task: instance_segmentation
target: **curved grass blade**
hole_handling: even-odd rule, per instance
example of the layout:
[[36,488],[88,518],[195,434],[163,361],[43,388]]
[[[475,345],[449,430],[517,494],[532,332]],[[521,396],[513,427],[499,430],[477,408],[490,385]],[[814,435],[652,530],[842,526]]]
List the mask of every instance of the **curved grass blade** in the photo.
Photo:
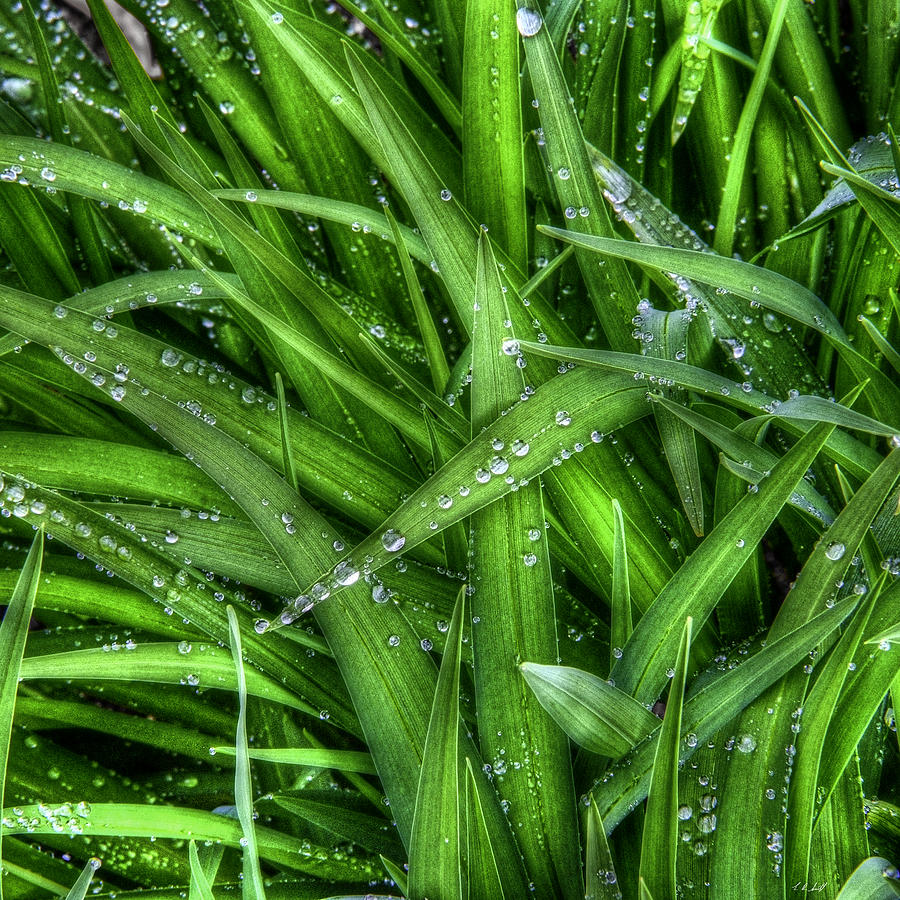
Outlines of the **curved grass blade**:
[[0,167],[11,173],[17,171],[20,183],[40,189],[49,182],[40,172],[52,173],[54,188],[104,203],[116,204],[138,215],[146,215],[149,222],[161,222],[185,235],[214,246],[218,241],[203,210],[182,192],[146,175],[117,163],[62,144],[53,144],[34,138],[0,135]]
[[247,731],[247,682],[244,668],[239,623],[233,607],[229,605],[226,609],[231,639],[230,643],[232,660],[236,677],[236,683],[239,707],[235,743],[235,768],[234,791],[236,809],[242,832],[241,842],[243,867],[242,897],[246,900],[265,900],[265,891],[260,867],[254,820],[253,799]]
[[390,227],[391,214],[386,206],[384,214],[351,202],[282,190],[217,189],[210,192],[219,199],[289,210],[305,216],[312,216],[345,225],[364,234],[375,234],[379,239],[392,241],[398,247],[404,246],[411,257],[426,266],[433,258],[421,235],[404,224],[398,223],[396,231]]
[[621,892],[602,820],[595,801],[591,796],[587,817],[585,848],[585,900],[620,900]]
[[[442,345],[411,259],[409,246],[402,230],[403,226],[399,224],[389,207],[385,207],[385,214],[392,233],[409,295],[414,311],[419,332],[423,343],[435,394],[441,398],[449,383],[450,371]],[[430,261],[430,253],[423,243],[422,252],[429,260],[419,260],[426,262]]]
[[788,10],[788,0],[774,0],[764,45],[753,76],[730,151],[728,170],[715,230],[715,249],[722,256],[731,257],[734,243],[735,229],[742,184],[751,143],[752,133],[763,98],[764,91],[775,59],[776,50]]
[[666,711],[657,742],[650,785],[648,792],[641,851],[640,878],[652,892],[661,897],[676,896],[676,851],[678,844],[678,778],[683,706],[691,639],[692,619],[687,617],[683,630],[674,672],[666,705]]
[[540,225],[540,231],[581,247],[633,262],[660,272],[676,272],[688,278],[720,288],[794,320],[818,332],[839,346],[847,343],[845,332],[834,314],[808,289],[775,272],[736,259],[693,250],[644,244],[581,233]]
[[618,501],[614,499],[612,502],[615,524],[613,557],[613,578],[611,602],[610,629],[610,669],[614,666],[633,630],[633,626],[626,540],[622,511]]
[[[556,49],[537,4],[529,0],[520,4],[515,21],[524,40],[525,55],[538,107],[542,130],[541,138],[552,183],[568,228],[581,227],[590,234],[610,238],[614,232],[590,162],[578,118],[569,101],[570,92],[565,83]],[[610,261],[605,267],[597,267],[587,254],[575,253],[599,324],[614,349],[629,349],[634,347],[631,323],[639,298],[628,269],[619,261]]]
[[66,895],[65,900],[84,900],[94,875],[101,865],[101,859],[94,857],[88,861],[79,877]]
[[[198,645],[185,655],[182,643],[139,643],[127,650],[123,644],[119,652],[107,652],[100,647],[27,657],[22,661],[20,677],[26,680],[63,679],[137,681],[167,684],[181,684],[191,687],[237,690],[238,685],[228,661],[216,647],[211,645]],[[319,718],[319,711],[301,700],[294,694],[252,668],[246,685],[250,694],[272,702],[277,702]]]
[[643,705],[607,682],[587,672],[567,667],[524,662],[520,666],[523,676],[541,704],[573,741],[592,752],[616,759],[625,755],[659,725],[659,720]]
[[[497,792],[525,825],[517,830],[518,843],[537,894],[567,897],[581,880],[575,801],[568,744],[563,733],[528,692],[517,670],[518,662],[553,663],[559,659],[555,604],[541,484],[533,481],[472,515],[470,527],[470,576],[476,588],[472,596],[474,676],[481,752],[492,766]],[[509,305],[519,298],[504,292],[488,236],[483,231],[479,241],[475,291],[471,401],[472,433],[494,435],[495,424],[512,403],[525,394],[525,379],[516,357],[503,351],[511,342]],[[508,449],[495,438],[491,443],[497,454],[485,470],[496,477],[513,470],[522,446],[510,444]]]
[[464,592],[460,590],[450,625],[445,652],[443,657],[426,738],[409,847],[409,874],[408,893],[412,900],[428,897],[454,897],[463,895],[464,887],[462,870],[466,835],[461,819],[460,800],[462,774],[459,768],[460,759],[458,739],[461,725],[459,713],[459,671],[462,640],[462,620],[465,603]]
[[295,492],[299,489],[295,465],[291,449],[291,443],[287,410],[288,406],[283,383],[280,373],[275,372],[276,390],[281,436],[283,466],[288,482]]
[[[2,808],[7,773],[8,759],[18,683],[21,676],[21,666],[34,603],[39,583],[43,554],[44,532],[41,528],[36,535],[5,610],[0,627],[0,659],[4,660],[5,673],[0,681],[0,808]],[[5,828],[5,823],[0,823],[0,839]]]
[[722,593],[743,565],[748,555],[768,529],[821,449],[834,426],[820,423],[794,445],[760,486],[758,493],[746,495],[738,504],[714,529],[676,573],[638,623],[611,674],[617,685],[643,702],[654,702],[665,679],[665,670],[678,638],[675,626],[682,613],[693,616],[698,622],[705,622]]
[[214,896],[209,882],[200,861],[195,841],[191,840],[189,844],[189,857],[191,872],[191,891],[190,900],[214,900]]
[[804,713],[801,732],[795,740],[796,753],[791,788],[788,794],[785,842],[786,876],[791,883],[809,883],[813,850],[813,828],[816,808],[825,809],[825,801],[820,801],[817,788],[820,760],[825,748],[825,740],[836,710],[838,698],[849,675],[849,668],[865,632],[878,592],[874,589],[865,602],[858,608],[849,625],[822,665],[812,689],[804,700]]
[[[84,809],[87,815],[79,818],[77,834],[106,838],[140,837],[163,839],[221,842],[240,849],[243,833],[240,823],[230,816],[173,805],[130,803],[87,803]],[[319,878],[350,882],[357,882],[379,877],[379,870],[366,859],[345,854],[337,858],[328,849],[309,842],[299,843],[295,836],[262,826],[256,827],[260,858],[288,871],[315,873]],[[9,833],[50,835],[69,832],[69,806],[57,813],[58,807],[35,804],[23,804],[21,815],[8,806],[2,813],[17,823],[9,829]],[[30,826],[31,819],[40,824]]]
[[893,900],[900,895],[900,880],[898,882],[897,867],[888,860],[880,857],[869,857],[858,866],[844,884],[835,900]]
[[[784,675],[807,652],[815,647],[847,617],[855,606],[853,599],[839,603],[787,634],[771,642],[748,659],[691,694],[684,706],[682,728],[685,734],[696,734],[698,746],[711,737],[772,684]],[[627,773],[627,784],[614,778],[605,778],[594,783],[592,791],[609,834],[647,793],[655,751],[655,740],[641,742],[613,771]],[[690,745],[684,752],[685,760],[694,752]]]
[[[254,760],[307,767],[325,768],[371,775],[376,775],[377,771],[370,755],[364,751],[333,750],[314,748],[291,748],[263,749],[248,749],[249,758]],[[209,748],[209,753],[215,751],[216,755],[231,756],[235,754],[234,748],[227,746],[214,746]]]
[[[704,501],[700,468],[694,431],[686,424],[663,407],[655,406],[654,413],[665,456],[680,497],[684,511],[696,536],[701,537],[704,532]],[[688,343],[688,324],[690,319],[683,311],[663,312],[650,308],[640,313],[644,325],[653,339],[645,355],[673,359],[685,354]],[[681,392],[675,391],[675,398],[683,400]]]
[[722,0],[705,0],[700,4],[687,4],[681,40],[681,67],[675,108],[671,125],[671,144],[675,145],[685,129],[692,109],[703,84],[711,49],[706,40],[712,32],[719,12],[723,4]]

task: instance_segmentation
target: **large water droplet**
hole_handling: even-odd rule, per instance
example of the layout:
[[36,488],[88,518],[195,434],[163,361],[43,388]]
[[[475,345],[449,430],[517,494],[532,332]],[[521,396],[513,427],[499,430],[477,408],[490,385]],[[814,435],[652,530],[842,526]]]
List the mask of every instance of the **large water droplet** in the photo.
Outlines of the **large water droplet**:
[[516,18],[516,25],[519,32],[523,37],[533,37],[541,30],[543,23],[542,15],[537,11],[524,6],[517,9]]
[[834,561],[840,560],[844,556],[846,549],[845,545],[840,542],[830,542],[826,548],[825,554],[828,559]]
[[388,529],[382,536],[381,540],[384,548],[389,552],[397,552],[402,549],[405,543],[406,538],[394,529]]

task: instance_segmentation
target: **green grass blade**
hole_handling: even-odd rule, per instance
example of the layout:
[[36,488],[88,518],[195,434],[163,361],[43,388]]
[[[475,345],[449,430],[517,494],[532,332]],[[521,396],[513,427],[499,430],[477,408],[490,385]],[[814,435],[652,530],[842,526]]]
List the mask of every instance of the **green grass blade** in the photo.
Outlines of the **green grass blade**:
[[199,858],[195,841],[191,840],[189,846],[189,858],[191,870],[191,900],[214,900],[214,896],[210,885],[202,866]]
[[[389,207],[385,207],[385,214],[392,233],[409,295],[414,310],[419,332],[422,339],[435,394],[441,398],[448,386],[450,371],[440,338],[412,262],[408,245],[400,225]],[[430,253],[423,247],[424,254],[430,258]],[[420,261],[428,262],[420,257]]]
[[660,897],[670,897],[676,895],[676,874],[675,855],[678,844],[678,777],[681,741],[681,726],[692,630],[692,619],[688,617],[685,623],[666,706],[666,712],[657,742],[650,785],[648,791],[641,852],[640,877],[650,890]]
[[[570,93],[564,81],[556,50],[537,4],[527,3],[519,7],[516,14],[517,27],[524,40],[525,54],[538,107],[547,166],[567,227],[584,229],[588,234],[609,238],[613,232],[607,209],[593,172],[578,119],[568,100]],[[617,349],[630,349],[634,346],[631,321],[639,299],[629,272],[622,263],[615,261],[598,268],[587,254],[575,253],[595,311],[609,344]]]
[[[732,720],[739,712],[788,671],[807,652],[814,648],[850,614],[856,602],[846,600],[823,612],[814,619],[772,642],[748,659],[691,694],[685,704],[682,719],[682,727],[685,734],[695,734],[699,746]],[[655,741],[642,743],[614,769],[613,773],[628,772],[628,783],[615,784],[616,778],[603,778],[591,787],[608,833],[617,826],[633,807],[646,797],[655,753]],[[689,746],[684,753],[685,760],[694,752]]]
[[833,427],[825,424],[816,426],[791,449],[762,484],[757,494],[749,494],[720,522],[670,581],[655,602],[638,623],[611,675],[617,685],[643,702],[653,702],[664,682],[665,672],[678,638],[676,627],[683,611],[701,622],[705,621],[724,590],[743,565],[751,548],[755,547],[818,454]]
[[426,738],[410,841],[408,893],[413,900],[426,897],[461,896],[464,890],[462,864],[466,835],[460,819],[460,797],[461,779],[458,737],[460,728],[459,707],[459,673],[463,615],[465,600],[461,590],[451,620]]
[[[235,691],[238,685],[228,661],[216,647],[211,645],[197,645],[189,655],[180,652],[181,643],[148,643],[139,644],[119,653],[111,653],[99,647],[26,657],[21,663],[21,677],[26,680],[63,679],[136,681],[206,687]],[[249,693],[271,702],[280,702],[318,718],[319,710],[311,707],[293,693],[252,669],[247,681]]]
[[[470,528],[471,566],[476,589],[472,597],[474,667],[480,750],[493,768],[498,793],[527,825],[516,832],[528,872],[538,892],[568,897],[575,883],[581,883],[574,793],[567,741],[563,733],[525,688],[516,666],[523,660],[547,664],[558,660],[555,605],[541,485],[531,482],[473,515]],[[486,470],[498,477],[511,470],[520,447],[495,439],[494,423],[524,394],[525,379],[516,357],[503,351],[511,342],[509,305],[518,299],[504,293],[489,239],[483,232],[479,241],[475,291],[471,402],[473,435],[484,431],[496,452]],[[511,744],[510,735],[518,735],[522,739]],[[527,606],[517,598],[530,597]]]
[[462,147],[466,206],[477,221],[488,225],[493,243],[504,248],[509,257],[522,272],[527,270],[528,233],[526,227],[525,187],[520,88],[519,36],[515,26],[514,0],[506,0],[499,5],[488,0],[468,0],[466,5],[463,74]]
[[[77,833],[104,838],[141,837],[164,839],[221,842],[240,849],[243,833],[240,823],[230,816],[167,804],[122,803],[88,803],[85,808],[88,816],[79,819]],[[355,882],[377,877],[378,868],[363,858],[345,857],[337,860],[326,848],[309,842],[300,847],[294,836],[263,826],[256,827],[260,858],[292,872],[314,872],[321,878]],[[54,811],[59,807],[49,807],[50,815],[44,817],[38,804],[23,804],[21,817],[8,806],[3,812],[17,820],[24,817],[39,820],[40,826],[17,825],[9,829],[10,833],[51,835],[67,829],[70,816]]]
[[[682,421],[662,407],[658,406],[653,410],[667,462],[677,487],[684,511],[696,536],[701,537],[704,532],[704,500],[700,468],[694,431]],[[646,352],[649,356],[676,359],[685,354],[688,341],[688,326],[683,311],[664,313],[651,309],[641,312],[642,323],[653,338]],[[676,392],[675,396],[680,400],[684,397]]]
[[295,464],[291,450],[291,443],[287,410],[288,406],[281,374],[276,372],[275,377],[281,439],[284,468],[288,482],[294,490],[298,491],[298,483]]
[[100,868],[101,862],[99,858],[92,858],[85,866],[81,874],[77,880],[66,895],[65,900],[84,900],[94,875],[96,871]]
[[520,667],[522,674],[538,700],[573,741],[592,752],[613,758],[619,758],[627,753],[659,724],[659,720],[642,705],[622,691],[590,673],[566,667],[524,662]]
[[633,630],[632,612],[626,539],[622,510],[617,500],[612,501],[615,524],[613,559],[613,577],[611,602],[610,661],[610,669],[614,666]]
[[[5,675],[0,682],[0,809],[2,805],[8,764],[9,745],[16,702],[17,688],[20,676],[22,659],[40,577],[44,538],[43,530],[39,529],[5,610],[0,628],[0,659],[5,660]],[[6,825],[0,823],[0,836]]]
[[[316,748],[294,748],[260,749],[248,749],[249,758],[254,760],[308,767],[325,768],[371,775],[378,774],[370,755],[361,751],[320,749]],[[210,752],[215,751],[217,755],[228,756],[235,756],[235,749],[227,746],[209,747]]]
[[679,248],[644,245],[539,225],[541,231],[578,246],[637,263],[660,272],[676,272],[690,279],[717,286],[736,295],[794,320],[827,336],[836,343],[846,342],[844,330],[832,312],[808,289],[775,272],[735,259]]
[[792,883],[808,881],[810,875],[815,809],[824,807],[817,794],[818,769],[828,730],[836,709],[838,698],[848,675],[848,671],[867,626],[877,592],[872,590],[870,598],[859,607],[846,630],[823,664],[813,687],[805,699],[802,731],[795,741],[796,754],[788,803],[785,843],[786,875]]
[[585,859],[585,900],[619,900],[621,893],[605,831],[596,803],[591,796],[587,821]]
[[766,38],[741,115],[730,153],[730,159],[715,231],[715,249],[721,256],[730,257],[732,253],[742,183],[745,175],[745,168],[751,144],[752,133],[774,61],[777,47],[787,12],[788,0],[776,0],[772,9]]
[[891,900],[900,895],[900,886],[897,882],[896,867],[886,859],[872,856],[866,859],[857,867],[841,888],[837,896],[837,900]]
[[243,655],[239,623],[233,607],[227,606],[232,660],[235,672],[239,708],[235,744],[235,777],[234,786],[235,802],[242,833],[241,839],[243,867],[242,897],[246,900],[265,900],[265,891],[259,861],[259,854],[254,823],[253,790],[251,779],[247,729],[247,684],[243,661]]

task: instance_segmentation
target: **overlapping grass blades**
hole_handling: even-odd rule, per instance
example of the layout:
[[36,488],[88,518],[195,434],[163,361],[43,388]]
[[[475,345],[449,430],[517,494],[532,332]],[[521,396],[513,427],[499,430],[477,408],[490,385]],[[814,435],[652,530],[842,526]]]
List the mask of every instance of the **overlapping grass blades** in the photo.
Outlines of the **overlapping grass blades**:
[[796,886],[830,897],[895,896],[898,863],[896,702],[900,605],[898,248],[896,123],[900,56],[892,1],[804,4],[782,0],[583,2],[404,0],[395,6],[230,0],[125,3],[149,31],[163,75],[151,80],[101,0],[90,0],[107,67],[52,7],[0,6],[0,503],[6,611],[0,629],[4,897],[131,895],[150,888],[161,898],[488,897],[784,897]]

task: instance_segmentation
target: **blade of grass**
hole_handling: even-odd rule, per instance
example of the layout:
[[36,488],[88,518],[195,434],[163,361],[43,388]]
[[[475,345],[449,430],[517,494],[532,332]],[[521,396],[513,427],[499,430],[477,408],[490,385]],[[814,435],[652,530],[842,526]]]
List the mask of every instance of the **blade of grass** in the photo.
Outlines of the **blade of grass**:
[[596,803],[591,796],[587,821],[585,859],[585,900],[619,900],[621,893],[605,831]]
[[659,724],[659,720],[642,704],[602,679],[583,671],[566,667],[525,662],[519,666],[523,676],[540,703],[573,741],[592,752],[616,759],[626,754]]
[[463,68],[462,121],[463,172],[466,206],[476,221],[490,225],[492,242],[503,248],[520,271],[526,271],[528,235],[526,223],[524,159],[522,140],[522,107],[520,93],[519,37],[515,27],[515,0],[505,0],[499,5],[491,0],[468,0],[466,6]]
[[650,890],[662,898],[676,895],[676,851],[678,844],[678,780],[683,706],[691,639],[692,619],[687,617],[683,630],[674,672],[666,705],[666,712],[657,742],[650,785],[648,791],[641,852],[640,877]]
[[612,501],[615,525],[613,556],[613,574],[610,621],[610,670],[614,665],[633,630],[632,614],[626,538],[622,510],[617,500]]
[[[696,734],[698,746],[727,724],[745,707],[796,664],[797,660],[816,646],[849,615],[856,603],[852,600],[845,600],[786,635],[766,644],[764,648],[729,671],[717,677],[689,696],[683,711],[682,727],[685,734]],[[641,743],[611,771],[616,774],[628,772],[628,783],[607,777],[594,783],[592,790],[609,834],[647,793],[655,750],[655,740]],[[684,753],[685,760],[694,752],[690,745]]]
[[460,591],[449,627],[447,642],[438,679],[424,750],[410,841],[408,893],[413,900],[426,897],[462,896],[464,886],[462,869],[466,836],[461,820],[460,799],[461,777],[458,738],[461,724],[459,714],[459,672],[462,637],[462,621],[465,604],[464,591]]
[[[0,659],[5,660],[5,674],[0,683],[0,807],[2,809],[7,770],[10,738],[12,732],[17,690],[24,651],[36,594],[38,589],[43,552],[44,534],[41,528],[37,533],[6,608],[0,626]],[[5,828],[5,823],[0,823],[0,839]]]
[[100,858],[93,857],[88,861],[79,877],[66,895],[65,900],[84,900],[94,875],[101,865]]
[[[493,769],[498,795],[517,811],[519,845],[537,893],[567,897],[581,881],[574,792],[566,737],[526,690],[516,667],[523,660],[550,664],[558,659],[555,606],[541,486],[536,480],[476,513],[471,519],[470,556],[475,591],[472,597],[474,670],[480,747]],[[489,238],[483,231],[479,240],[475,290],[471,403],[473,436],[483,431],[496,451],[485,471],[499,477],[512,468],[521,445],[510,444],[509,449],[495,437],[494,424],[508,407],[524,394],[525,379],[515,357],[503,351],[511,340],[509,305],[519,299],[504,292]],[[522,596],[530,598],[526,606],[519,601]],[[522,739],[511,743],[513,734]]]
[[750,88],[748,92],[731,149],[727,176],[719,209],[715,232],[715,251],[723,256],[730,257],[732,253],[741,187],[744,178],[747,159],[751,146],[752,133],[775,58],[776,51],[788,9],[788,0],[775,0],[762,53],[756,67]]
[[239,623],[233,607],[229,605],[226,609],[231,639],[230,643],[232,660],[235,672],[239,708],[235,744],[235,775],[234,788],[235,802],[242,833],[241,841],[243,868],[242,897],[246,900],[265,900],[265,891],[259,861],[259,853],[254,822],[253,793],[251,778],[246,716],[247,698],[247,684],[244,667]]
[[698,623],[705,622],[722,593],[743,565],[748,553],[758,543],[820,451],[833,427],[827,423],[815,426],[789,450],[755,494],[748,494],[714,529],[676,573],[638,623],[611,675],[619,687],[642,702],[654,702],[665,679],[665,670],[678,637],[675,626],[682,613],[692,615]]
[[191,900],[214,900],[214,896],[209,882],[200,862],[195,841],[191,840],[189,844],[189,858],[191,870]]

